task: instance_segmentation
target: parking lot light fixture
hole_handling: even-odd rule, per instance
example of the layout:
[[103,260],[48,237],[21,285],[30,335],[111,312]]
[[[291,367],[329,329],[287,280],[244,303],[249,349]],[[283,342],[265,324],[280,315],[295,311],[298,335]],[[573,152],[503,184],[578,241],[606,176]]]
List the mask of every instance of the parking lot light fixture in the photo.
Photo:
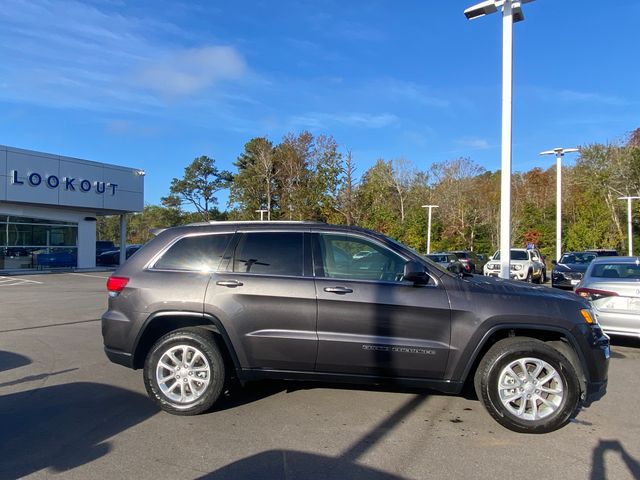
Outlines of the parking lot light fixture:
[[639,196],[622,196],[617,199],[622,200],[627,200],[627,207],[628,239],[628,255],[633,257],[633,240],[632,217],[632,201],[640,198]]
[[422,208],[427,208],[428,210],[428,222],[427,243],[427,252],[425,253],[429,254],[430,252],[431,236],[432,210],[433,208],[437,208],[440,206],[436,205],[422,205]]
[[559,147],[554,149],[540,152],[540,155],[555,155],[556,157],[557,176],[556,181],[556,261],[560,260],[562,253],[562,221],[561,214],[562,210],[561,199],[561,187],[562,177],[561,160],[565,153],[579,152],[579,148],[561,148]]
[[500,231],[501,270],[500,277],[506,279],[510,279],[511,215],[511,182],[512,160],[512,74],[513,52],[513,23],[524,20],[524,16],[522,12],[522,4],[530,2],[534,0],[487,0],[467,8],[464,13],[468,20],[472,20],[495,12],[502,6],[503,23],[502,100],[501,196]]

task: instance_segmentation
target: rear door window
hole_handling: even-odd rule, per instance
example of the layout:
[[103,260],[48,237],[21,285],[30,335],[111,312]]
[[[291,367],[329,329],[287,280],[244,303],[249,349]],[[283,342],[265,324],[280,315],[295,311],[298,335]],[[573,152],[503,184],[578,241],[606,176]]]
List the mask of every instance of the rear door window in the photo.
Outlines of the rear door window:
[[228,233],[226,234],[214,234],[191,236],[182,238],[172,245],[154,265],[154,269],[173,270],[181,270],[211,272],[217,270],[226,248],[234,234]]
[[303,232],[249,232],[243,233],[235,249],[233,263],[233,272],[271,275],[292,276],[303,276]]

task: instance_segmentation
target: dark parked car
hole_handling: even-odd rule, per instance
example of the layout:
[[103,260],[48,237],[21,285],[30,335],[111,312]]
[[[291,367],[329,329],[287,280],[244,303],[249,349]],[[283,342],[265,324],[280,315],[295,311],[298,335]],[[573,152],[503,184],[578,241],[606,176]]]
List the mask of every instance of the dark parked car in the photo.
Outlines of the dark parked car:
[[481,276],[455,275],[381,234],[358,228],[303,222],[217,222],[165,229],[108,278],[109,308],[102,316],[102,331],[106,354],[114,362],[142,371],[148,395],[164,410],[181,416],[203,413],[215,403],[232,377],[242,383],[258,379],[310,380],[372,384],[393,383],[460,393],[466,384],[473,384],[480,400],[495,420],[513,431],[539,433],[560,429],[584,407],[605,395],[610,341],[600,328],[586,301],[572,293]]
[[[120,260],[120,249],[105,252],[99,255],[96,260],[96,265],[103,266],[109,266],[118,265]],[[130,245],[126,247],[126,259],[128,259],[141,248],[141,245]]]
[[96,241],[96,257],[105,252],[112,251],[116,250],[117,248],[112,241],[111,241],[100,240]]
[[594,253],[598,256],[618,256],[618,252],[614,249],[589,249],[585,251],[588,252]]
[[483,274],[483,269],[486,262],[480,259],[475,252],[467,251],[453,251],[452,253],[456,255],[458,259],[461,263],[463,267],[465,272],[469,273],[478,274]]
[[559,262],[553,261],[554,266],[552,270],[552,286],[556,288],[573,289],[582,280],[584,273],[589,265],[597,256],[594,252],[567,252],[561,257]]
[[456,255],[452,253],[442,252],[437,253],[427,254],[426,258],[446,268],[450,265],[458,261],[458,259]]

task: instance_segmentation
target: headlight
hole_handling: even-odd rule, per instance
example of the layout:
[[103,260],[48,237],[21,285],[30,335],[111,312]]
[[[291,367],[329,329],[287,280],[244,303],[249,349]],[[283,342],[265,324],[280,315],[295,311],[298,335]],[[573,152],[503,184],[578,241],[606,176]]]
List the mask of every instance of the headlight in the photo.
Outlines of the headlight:
[[513,267],[513,269],[517,271],[522,270],[523,266],[520,264],[515,264]]

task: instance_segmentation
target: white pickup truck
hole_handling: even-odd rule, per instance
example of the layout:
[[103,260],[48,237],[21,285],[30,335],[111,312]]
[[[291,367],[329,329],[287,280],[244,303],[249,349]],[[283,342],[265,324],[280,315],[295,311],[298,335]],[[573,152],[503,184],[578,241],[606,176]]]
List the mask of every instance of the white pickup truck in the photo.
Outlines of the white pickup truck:
[[[542,260],[541,254],[535,249],[511,249],[510,276],[513,279],[521,280],[529,282],[542,283],[546,281],[546,268]],[[500,274],[500,251],[496,251],[491,260],[484,266],[484,275],[498,277]]]

